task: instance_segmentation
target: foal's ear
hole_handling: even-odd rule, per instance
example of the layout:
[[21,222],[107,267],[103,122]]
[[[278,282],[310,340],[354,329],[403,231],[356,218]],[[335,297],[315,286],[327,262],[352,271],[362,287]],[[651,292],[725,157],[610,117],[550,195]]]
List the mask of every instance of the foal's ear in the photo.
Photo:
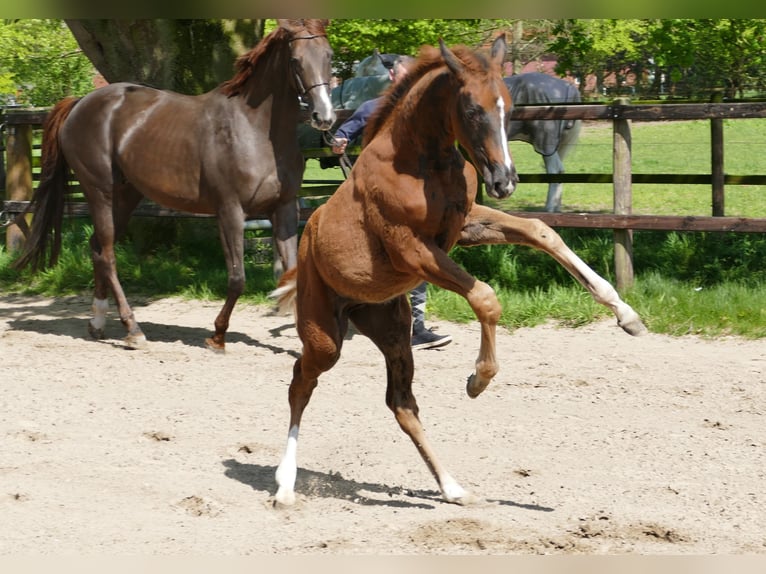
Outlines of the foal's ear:
[[460,76],[462,73],[464,68],[462,63],[458,59],[449,49],[441,38],[439,40],[440,50],[443,58],[445,62],[450,69],[456,76]]
[[501,33],[495,40],[492,45],[490,53],[491,60],[493,64],[498,66],[502,66],[505,57],[506,51],[506,43],[505,34]]

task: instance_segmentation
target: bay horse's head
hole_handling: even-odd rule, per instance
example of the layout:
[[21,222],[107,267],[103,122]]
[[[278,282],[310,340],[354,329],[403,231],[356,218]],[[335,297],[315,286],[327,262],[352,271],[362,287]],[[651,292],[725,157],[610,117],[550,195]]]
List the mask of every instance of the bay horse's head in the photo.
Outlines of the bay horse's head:
[[483,177],[487,193],[494,198],[502,199],[512,194],[519,179],[510,154],[507,137],[512,104],[510,94],[501,76],[502,63],[506,50],[505,35],[501,35],[493,42],[488,59],[478,57],[463,61],[440,40],[441,54],[447,66],[458,79],[459,91],[453,121],[459,143],[468,153],[474,165]]
[[289,44],[290,48],[290,63],[295,80],[298,93],[302,98],[306,98],[310,106],[310,119],[312,127],[321,130],[329,130],[336,118],[330,95],[331,63],[333,52],[326,35],[325,29],[329,21],[325,19],[279,19],[279,26],[287,30],[290,34]]

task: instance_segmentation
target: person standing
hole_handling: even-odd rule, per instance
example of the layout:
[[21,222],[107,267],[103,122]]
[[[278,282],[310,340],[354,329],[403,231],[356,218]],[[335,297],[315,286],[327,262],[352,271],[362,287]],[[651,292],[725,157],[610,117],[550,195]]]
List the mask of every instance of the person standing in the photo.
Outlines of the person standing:
[[[412,328],[411,343],[412,349],[425,349],[442,347],[450,343],[453,338],[449,335],[440,335],[425,327],[425,316],[427,297],[427,283],[423,282],[410,292],[410,300],[412,312]],[[332,150],[336,155],[343,155],[346,151],[348,144],[358,139],[362,134],[369,118],[382,100],[382,96],[363,102],[353,113],[335,132]],[[406,56],[399,56],[388,70],[390,81],[395,84],[407,74],[407,67],[412,64],[413,58]]]

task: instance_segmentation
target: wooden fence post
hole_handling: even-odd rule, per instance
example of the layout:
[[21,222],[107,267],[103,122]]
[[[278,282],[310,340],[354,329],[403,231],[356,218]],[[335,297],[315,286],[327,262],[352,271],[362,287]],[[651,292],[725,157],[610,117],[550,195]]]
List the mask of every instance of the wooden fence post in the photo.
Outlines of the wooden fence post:
[[[33,131],[31,125],[20,124],[7,126],[8,135],[6,143],[6,190],[8,199],[12,201],[29,201],[33,193],[32,168],[32,135]],[[23,247],[24,236],[18,225],[12,224],[6,229],[6,247],[9,253],[17,252]]]
[[[723,217],[725,212],[724,205],[724,148],[723,119],[719,118],[710,118],[711,138],[711,172],[712,194],[712,215]],[[720,91],[713,94],[712,102],[722,102],[724,96]]]
[[[621,119],[616,113],[613,122],[613,174],[614,208],[614,215],[630,215],[632,211],[632,169],[630,120]],[[616,288],[622,290],[629,288],[633,285],[634,278],[633,261],[632,230],[628,229],[614,229],[614,253]],[[622,98],[612,102],[616,109],[629,103],[627,99]]]

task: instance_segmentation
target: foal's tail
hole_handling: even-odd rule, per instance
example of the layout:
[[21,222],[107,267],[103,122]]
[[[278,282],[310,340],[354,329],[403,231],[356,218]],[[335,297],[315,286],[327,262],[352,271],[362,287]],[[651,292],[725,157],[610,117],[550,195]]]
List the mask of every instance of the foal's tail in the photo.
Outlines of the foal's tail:
[[283,314],[295,314],[296,310],[297,286],[297,267],[293,267],[282,275],[279,282],[278,287],[269,294],[269,298],[276,299],[279,312]]
[[24,213],[20,214],[17,220],[21,220],[29,213],[34,211],[31,227],[26,237],[21,255],[13,264],[14,268],[20,269],[30,265],[36,270],[55,265],[59,257],[61,246],[61,233],[66,195],[70,192],[68,184],[70,176],[68,165],[60,149],[59,134],[61,127],[79,98],[69,97],[58,102],[49,113],[43,126],[41,181],[34,193],[30,203]]

